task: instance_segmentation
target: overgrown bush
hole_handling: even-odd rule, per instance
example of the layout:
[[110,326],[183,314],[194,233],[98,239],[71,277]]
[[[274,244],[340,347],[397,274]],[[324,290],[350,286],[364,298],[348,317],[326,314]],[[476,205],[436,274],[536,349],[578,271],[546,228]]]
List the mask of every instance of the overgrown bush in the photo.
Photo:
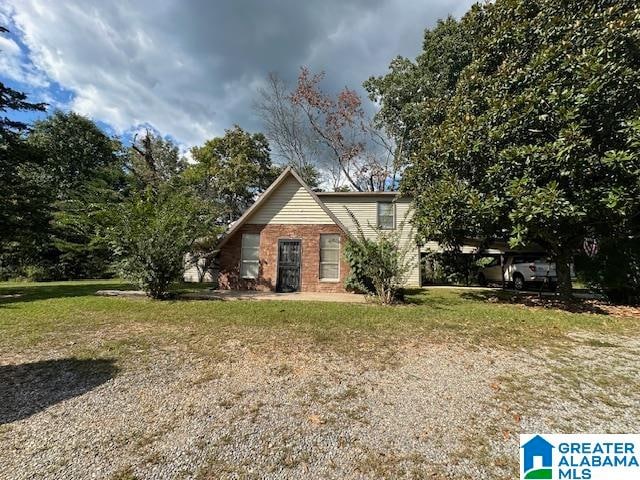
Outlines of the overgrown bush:
[[184,270],[184,256],[190,251],[194,241],[210,228],[210,222],[206,212],[198,202],[185,192],[179,191],[175,192],[171,191],[156,193],[149,189],[144,192],[136,195],[122,205],[114,215],[114,224],[110,232],[111,243],[118,260],[118,267],[124,277],[135,282],[150,296],[157,299],[166,297],[172,282],[179,280]]
[[370,293],[381,303],[389,304],[402,300],[402,288],[406,281],[409,273],[415,262],[409,256],[412,241],[402,246],[401,237],[406,222],[401,222],[398,230],[383,230],[372,226],[375,235],[366,237],[360,224],[351,211],[347,210],[357,228],[356,234],[348,239],[345,246],[345,257],[350,267],[350,273],[345,281],[345,286],[351,290]]
[[479,271],[487,265],[492,258],[469,254],[463,254],[458,251],[444,251],[442,252],[429,252],[422,258],[423,276],[428,283],[437,284],[455,284],[468,286],[475,282],[478,276]]
[[613,303],[630,304],[640,304],[640,239],[634,238],[624,239],[606,239],[600,242],[599,251],[593,258],[583,258],[577,261],[577,268],[579,267],[585,280],[589,285],[602,291]]
[[37,282],[48,281],[53,279],[49,269],[39,265],[27,265],[24,270],[24,275],[26,279],[30,281]]
[[367,253],[370,248],[366,243],[353,241],[347,241],[344,252],[345,258],[350,267],[349,273],[345,279],[345,286],[347,290],[359,293],[374,293],[374,287],[371,281],[366,275],[366,265]]

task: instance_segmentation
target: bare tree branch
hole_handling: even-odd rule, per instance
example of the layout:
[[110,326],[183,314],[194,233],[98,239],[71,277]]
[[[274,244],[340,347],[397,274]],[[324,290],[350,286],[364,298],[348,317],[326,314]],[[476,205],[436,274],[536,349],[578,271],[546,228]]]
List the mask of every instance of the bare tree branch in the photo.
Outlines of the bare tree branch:
[[275,150],[287,163],[301,170],[310,165],[322,169],[331,180],[334,189],[344,188],[344,182],[357,191],[394,189],[398,169],[395,154],[395,146],[383,130],[377,129],[365,113],[360,97],[352,90],[346,88],[333,97],[322,92],[318,86],[324,74],[312,74],[307,68],[302,68],[295,89],[291,90],[276,74],[270,74],[267,79],[267,86],[259,91],[259,97],[253,106],[263,121],[264,130]]

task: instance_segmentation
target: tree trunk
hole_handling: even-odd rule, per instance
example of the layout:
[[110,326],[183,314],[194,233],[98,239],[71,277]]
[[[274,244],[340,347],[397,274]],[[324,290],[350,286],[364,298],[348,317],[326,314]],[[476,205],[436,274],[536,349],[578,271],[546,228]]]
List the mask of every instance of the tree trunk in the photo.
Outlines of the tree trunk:
[[562,300],[568,300],[572,299],[572,285],[570,269],[571,259],[571,254],[569,250],[565,249],[561,249],[556,253],[555,259],[558,291]]
[[198,283],[203,283],[206,272],[205,268],[203,265],[202,267],[198,265],[198,261],[196,264],[196,266],[198,277]]

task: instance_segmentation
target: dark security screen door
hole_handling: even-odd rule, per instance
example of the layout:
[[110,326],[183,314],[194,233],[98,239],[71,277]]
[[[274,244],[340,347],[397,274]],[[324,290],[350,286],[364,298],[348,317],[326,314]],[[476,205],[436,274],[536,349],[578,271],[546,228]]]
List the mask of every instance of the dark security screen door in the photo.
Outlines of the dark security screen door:
[[300,271],[301,249],[300,240],[279,240],[278,263],[278,274],[276,290],[280,292],[289,292],[298,291],[300,287]]

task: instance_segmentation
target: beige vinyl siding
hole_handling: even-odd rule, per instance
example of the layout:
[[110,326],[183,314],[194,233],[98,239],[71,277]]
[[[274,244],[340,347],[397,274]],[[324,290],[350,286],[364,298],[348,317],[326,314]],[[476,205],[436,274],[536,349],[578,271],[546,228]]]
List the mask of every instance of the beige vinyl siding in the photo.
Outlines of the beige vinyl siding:
[[246,223],[251,224],[334,224],[333,220],[329,216],[297,180],[293,176],[289,176],[283,182],[249,218]]
[[[389,196],[370,196],[328,195],[320,197],[322,201],[350,232],[357,233],[357,228],[347,209],[352,212],[359,222],[366,237],[375,238],[375,228],[377,224],[377,205],[379,201],[386,202],[390,200]],[[419,261],[420,253],[414,237],[414,231],[410,221],[412,215],[410,198],[396,198],[395,203],[395,227],[399,230],[403,221],[404,225],[401,234],[401,241],[403,246],[410,245],[409,255],[413,256],[414,265],[408,276],[407,284],[411,286],[420,286],[420,274]]]
[[[183,275],[183,280],[186,282],[200,282],[200,278],[198,268],[191,259],[191,254],[186,254],[184,258],[184,262],[185,268]],[[206,283],[213,282],[215,281],[215,275],[213,271],[209,270],[204,273],[202,281]],[[205,260],[201,258],[198,262],[199,267],[203,267]]]
[[[422,252],[432,252],[441,253],[446,250],[436,241],[426,241],[422,248]],[[478,253],[478,247],[473,245],[463,245],[460,250],[461,253],[466,254],[474,254]],[[486,253],[501,253],[500,250],[493,250]]]

